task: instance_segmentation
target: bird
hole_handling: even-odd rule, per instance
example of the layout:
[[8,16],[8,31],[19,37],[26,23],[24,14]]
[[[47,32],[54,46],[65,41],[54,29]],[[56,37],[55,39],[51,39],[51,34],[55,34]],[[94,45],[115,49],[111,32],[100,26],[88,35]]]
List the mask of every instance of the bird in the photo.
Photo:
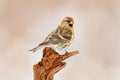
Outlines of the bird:
[[66,48],[68,48],[73,41],[75,35],[74,34],[74,28],[73,24],[74,26],[74,21],[72,17],[68,16],[64,18],[55,30],[50,33],[45,39],[44,41],[34,48],[28,51],[36,52],[34,51],[36,51],[43,47],[50,47],[56,51],[57,52],[61,51],[61,50],[65,52],[63,53],[67,53]]

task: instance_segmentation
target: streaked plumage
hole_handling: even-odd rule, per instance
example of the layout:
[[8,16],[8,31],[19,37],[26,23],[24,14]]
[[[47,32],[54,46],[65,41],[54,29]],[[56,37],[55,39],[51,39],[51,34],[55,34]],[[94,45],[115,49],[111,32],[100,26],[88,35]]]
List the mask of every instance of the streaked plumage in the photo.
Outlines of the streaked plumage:
[[42,47],[48,47],[46,46],[53,47],[58,48],[58,49],[62,50],[66,48],[70,45],[73,40],[74,36],[74,32],[73,29],[74,27],[73,26],[74,22],[72,18],[70,17],[65,17],[62,21],[60,25],[58,26],[56,30],[49,34],[47,38],[40,44],[36,47],[30,50],[31,51],[33,51],[34,52]]

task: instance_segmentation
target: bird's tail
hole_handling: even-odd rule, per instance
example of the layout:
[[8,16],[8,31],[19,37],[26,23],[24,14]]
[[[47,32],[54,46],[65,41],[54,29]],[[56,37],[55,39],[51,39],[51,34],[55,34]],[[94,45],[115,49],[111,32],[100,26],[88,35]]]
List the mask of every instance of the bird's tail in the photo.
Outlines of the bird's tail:
[[36,47],[32,49],[28,50],[30,51],[34,52],[33,53],[38,50],[45,45],[42,43],[40,44]]

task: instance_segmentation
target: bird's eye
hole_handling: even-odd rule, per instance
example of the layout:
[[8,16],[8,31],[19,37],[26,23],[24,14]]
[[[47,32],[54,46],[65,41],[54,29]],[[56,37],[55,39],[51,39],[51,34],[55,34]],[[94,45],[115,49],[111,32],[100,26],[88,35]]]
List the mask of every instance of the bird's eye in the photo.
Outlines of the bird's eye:
[[70,27],[73,27],[73,24],[69,24]]

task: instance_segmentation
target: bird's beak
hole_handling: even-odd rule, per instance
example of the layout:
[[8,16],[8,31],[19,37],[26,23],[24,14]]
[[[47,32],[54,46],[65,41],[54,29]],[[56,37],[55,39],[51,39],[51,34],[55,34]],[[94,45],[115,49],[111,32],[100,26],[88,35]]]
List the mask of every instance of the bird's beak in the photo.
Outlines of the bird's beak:
[[73,21],[70,21],[69,24],[73,24]]

